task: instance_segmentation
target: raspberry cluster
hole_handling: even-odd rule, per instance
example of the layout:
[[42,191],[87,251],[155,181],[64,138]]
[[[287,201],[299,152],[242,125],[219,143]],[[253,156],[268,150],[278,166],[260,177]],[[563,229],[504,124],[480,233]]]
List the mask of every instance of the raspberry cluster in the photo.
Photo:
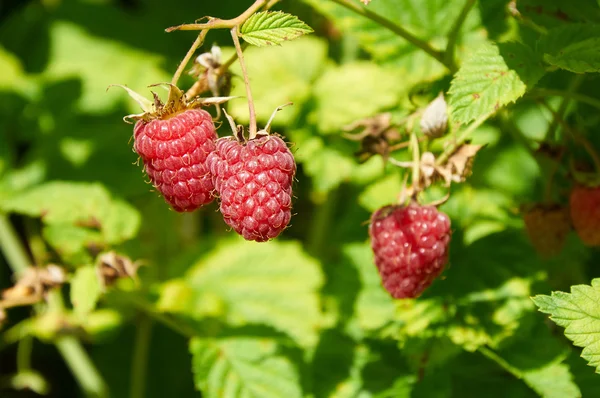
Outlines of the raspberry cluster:
[[138,120],[134,128],[134,149],[140,156],[150,180],[175,211],[182,212],[193,211],[219,197],[220,209],[226,223],[246,239],[261,242],[277,237],[287,226],[291,218],[292,184],[296,169],[294,157],[284,141],[276,135],[270,135],[264,130],[255,138],[247,140],[242,137],[227,137],[217,140],[217,134],[210,114],[203,110],[191,108],[154,118]]
[[448,248],[451,238],[450,221],[447,215],[438,211],[434,206],[421,206],[414,203],[407,206],[387,206],[378,210],[372,215],[369,229],[371,244],[375,257],[375,263],[381,276],[384,287],[395,298],[413,298],[419,296],[441,273],[448,260]]

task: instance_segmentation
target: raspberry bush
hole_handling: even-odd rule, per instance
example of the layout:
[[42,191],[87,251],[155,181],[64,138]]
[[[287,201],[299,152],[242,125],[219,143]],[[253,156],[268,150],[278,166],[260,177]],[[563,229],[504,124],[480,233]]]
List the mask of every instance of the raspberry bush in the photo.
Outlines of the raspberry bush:
[[12,397],[270,397],[592,397],[600,395],[598,334],[600,205],[599,78],[600,6],[597,1],[521,0],[255,0],[146,2],[118,0],[111,2],[7,0],[0,7],[0,396]]

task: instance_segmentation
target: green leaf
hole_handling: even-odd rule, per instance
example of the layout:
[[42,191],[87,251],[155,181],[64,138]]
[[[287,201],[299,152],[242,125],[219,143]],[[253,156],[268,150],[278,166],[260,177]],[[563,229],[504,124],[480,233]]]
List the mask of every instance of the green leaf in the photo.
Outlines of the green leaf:
[[[266,47],[261,48],[253,47],[248,48],[244,53],[249,75],[251,76],[252,88],[258,120],[265,124],[276,107],[291,102],[295,105],[287,107],[277,114],[274,120],[274,126],[289,126],[303,110],[303,105],[310,99],[312,82],[318,77],[324,67],[327,56],[327,45],[324,40],[314,37],[304,37],[280,48]],[[246,97],[229,101],[231,113],[238,123],[248,123],[248,109]],[[235,79],[231,95],[245,97],[245,88],[241,79]],[[241,75],[241,71],[237,62],[231,69],[232,73]]]
[[258,245],[253,242],[239,241],[222,243],[214,251],[194,265],[183,280],[164,285],[161,294],[160,306],[163,311],[182,313],[198,319],[207,316],[218,316],[231,325],[238,326],[249,324],[265,324],[286,333],[302,345],[314,346],[318,337],[318,330],[322,323],[322,317],[318,292],[323,282],[323,277],[318,263],[304,253],[298,243],[282,243],[274,241]]
[[0,91],[4,91],[9,90],[24,94],[32,93],[35,89],[35,87],[23,70],[20,60],[17,57],[0,46],[0,69],[2,72],[0,75]]
[[[160,67],[164,60],[162,56],[137,49],[133,47],[102,37],[98,37],[91,34],[82,27],[69,22],[58,21],[53,23],[50,32],[51,47],[50,45],[49,63],[44,73],[45,78],[59,80],[75,76],[82,80],[81,96],[78,101],[78,108],[85,112],[94,113],[106,112],[128,97],[125,92],[120,93],[116,90],[106,93],[108,86],[112,84],[125,84],[137,92],[150,94],[147,85],[168,81],[171,77]],[[139,107],[132,101],[126,100],[131,113],[139,113]],[[108,69],[112,73],[105,73]]]
[[[332,1],[314,0],[304,0],[329,18],[342,33],[343,37],[347,37],[356,42],[379,63],[391,65],[400,72],[403,84],[408,87],[418,82],[435,80],[446,74],[447,70],[443,65],[419,48],[408,42],[384,26]],[[446,44],[447,37],[453,26],[452,21],[456,20],[464,4],[462,0],[379,0],[368,5],[369,10],[394,23],[421,39],[440,49]],[[459,51],[468,52],[475,43],[480,43],[484,38],[480,31],[481,23],[478,12],[470,12],[459,34]]]
[[594,279],[590,285],[576,285],[571,287],[571,293],[553,292],[550,296],[540,295],[533,297],[533,301],[543,313],[550,314],[550,319],[560,326],[565,327],[565,336],[572,341],[577,347],[583,347],[582,357],[588,361],[589,365],[595,367],[596,373],[600,373],[600,305],[600,279]]
[[71,281],[70,298],[76,314],[83,318],[93,311],[101,294],[101,284],[94,265],[86,265],[77,269]]
[[90,263],[93,259],[90,253],[89,249],[102,247],[104,240],[100,232],[92,229],[75,226],[68,224],[53,224],[44,226],[42,233],[44,238],[56,251],[64,262],[76,265]]
[[190,349],[193,356],[192,365],[196,387],[208,398],[226,397],[235,398],[260,398],[303,397],[298,373],[289,359],[281,353],[280,347],[271,339],[249,336],[247,337],[228,337],[217,339],[207,339],[195,338],[191,340]]
[[568,365],[563,361],[568,357],[569,348],[564,342],[553,336],[547,326],[538,322],[538,318],[532,313],[522,321],[519,333],[499,350],[495,352],[486,348],[481,349],[482,354],[495,362],[518,378],[523,380],[527,385],[541,396],[551,398],[576,398],[581,397],[581,393],[574,381]]
[[467,123],[477,118],[491,113],[523,96],[528,89],[532,88],[543,75],[544,70],[539,59],[532,50],[523,44],[515,43],[508,43],[497,45],[488,43],[476,49],[470,57],[466,59],[452,81],[450,91],[449,105],[453,116],[456,121]]
[[256,46],[260,46],[279,45],[285,41],[289,41],[306,34],[314,32],[310,27],[293,15],[277,11],[273,12],[265,11],[253,15],[242,25],[240,30],[241,36],[245,41]]
[[400,174],[396,172],[390,173],[380,180],[368,186],[359,196],[358,200],[362,207],[372,212],[384,206],[397,201],[398,196],[402,189],[402,180]]
[[100,230],[106,243],[116,244],[136,236],[141,220],[139,212],[130,205],[118,199],[113,198],[103,185],[94,183],[89,183],[54,181],[36,187],[11,196],[6,201],[0,201],[0,207],[6,211],[19,213],[41,218],[46,225],[62,225],[66,224]]
[[541,39],[539,44],[540,50],[544,56],[544,60],[550,64],[576,73],[600,72],[600,26],[596,25],[572,24],[553,29]]
[[358,272],[362,287],[358,293],[354,307],[354,317],[353,321],[359,325],[359,330],[363,331],[370,331],[378,329],[382,327],[394,319],[395,307],[394,301],[389,294],[382,286],[381,278],[374,263],[372,251],[368,244],[352,244],[344,247],[343,252],[345,257]]
[[525,20],[530,20],[539,25],[549,28],[567,25],[573,23],[596,23],[600,22],[600,10],[596,0],[580,0],[572,2],[567,2],[563,0],[519,0],[517,7],[519,12]]
[[402,75],[394,69],[381,67],[371,62],[354,62],[339,66],[329,67],[317,81],[314,86],[313,91],[316,106],[309,116],[310,121],[319,127],[320,132],[326,134],[340,134],[343,127],[357,120],[375,115],[378,111],[394,107],[399,101],[401,94],[406,92],[407,88],[402,79]]

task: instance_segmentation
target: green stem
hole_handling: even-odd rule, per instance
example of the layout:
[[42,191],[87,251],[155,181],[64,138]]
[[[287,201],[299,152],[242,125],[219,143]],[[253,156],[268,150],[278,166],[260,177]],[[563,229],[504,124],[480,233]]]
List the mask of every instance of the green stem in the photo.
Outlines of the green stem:
[[332,218],[338,202],[339,194],[339,187],[329,193],[320,204],[318,204],[312,217],[312,221],[310,227],[310,232],[306,247],[308,252],[315,257],[322,257],[324,252],[323,249],[328,240],[329,228],[332,224]]
[[25,272],[30,265],[30,259],[22,244],[7,215],[0,212],[0,243],[1,249],[9,265],[17,276],[17,278]]
[[437,158],[436,163],[437,165],[441,165],[445,163],[453,152],[468,139],[470,135],[488,119],[494,114],[494,112],[490,112],[484,115],[483,115],[478,118],[471,124],[465,129],[464,129],[456,139],[455,145],[448,146],[441,155]]
[[193,329],[183,324],[179,324],[176,320],[172,319],[169,315],[157,312],[153,305],[136,296],[122,293],[114,290],[112,294],[114,294],[133,304],[141,311],[150,317],[164,325],[182,336],[189,338],[196,336],[197,334]]
[[448,41],[444,55],[444,59],[445,63],[452,66],[451,71],[454,73],[457,69],[455,58],[455,49],[458,38],[462,27],[469,13],[477,0],[466,0],[465,4],[462,9],[453,26],[448,36]]
[[107,387],[84,349],[76,338],[72,336],[63,336],[56,339],[55,344],[82,389],[88,397],[108,397],[108,392]]
[[[78,340],[72,336],[62,336],[57,339],[55,344],[86,395],[90,397],[107,397],[107,388],[92,362]],[[22,274],[29,266],[30,260],[25,249],[8,218],[5,214],[0,213],[0,248],[7,259],[9,265],[15,274]],[[48,306],[50,311],[62,311],[62,298],[59,290],[49,291]],[[40,312],[36,307],[36,312]]]
[[179,65],[171,81],[172,85],[176,86],[178,81],[184,70],[187,65],[197,49],[203,43],[207,33],[208,33],[208,30],[202,30],[194,42]]
[[222,29],[231,29],[244,23],[245,21],[262,7],[268,3],[268,0],[256,0],[249,8],[237,17],[229,20],[224,20],[217,18],[210,18],[209,22],[201,24],[185,24],[172,27],[166,29],[166,32],[170,32],[178,30],[185,30],[183,31],[191,30],[195,31],[199,30]]
[[257,132],[257,125],[255,109],[247,70],[244,60],[242,50],[237,33],[237,27],[233,27],[231,30],[231,34],[234,44],[240,65],[246,90],[249,112],[249,139],[255,139]]
[[17,356],[16,360],[17,366],[17,371],[20,373],[31,369],[31,355],[33,347],[33,339],[30,335],[25,336],[19,341],[17,349]]
[[414,190],[414,194],[416,198],[416,196],[420,189],[420,151],[419,142],[417,138],[416,134],[413,130],[410,135],[410,144],[412,151],[412,183]]
[[481,354],[499,365],[504,369],[518,379],[522,379],[522,375],[521,371],[511,365],[492,350],[486,347],[479,347],[478,350]]
[[145,391],[148,359],[153,321],[145,314],[140,314],[140,318],[137,325],[131,372],[130,398],[143,398],[145,395]]
[[542,100],[542,103],[552,114],[555,121],[562,127],[572,140],[581,144],[584,148],[592,160],[597,173],[600,173],[600,156],[594,147],[594,145],[582,134],[576,131],[569,126],[560,115],[557,111],[554,111],[550,105],[546,102]]
[[439,62],[451,71],[454,71],[455,66],[451,63],[446,61],[442,52],[435,49],[428,43],[415,36],[394,22],[387,19],[371,11],[365,7],[352,0],[330,0],[336,3],[383,26],[417,47],[421,49],[426,53]]

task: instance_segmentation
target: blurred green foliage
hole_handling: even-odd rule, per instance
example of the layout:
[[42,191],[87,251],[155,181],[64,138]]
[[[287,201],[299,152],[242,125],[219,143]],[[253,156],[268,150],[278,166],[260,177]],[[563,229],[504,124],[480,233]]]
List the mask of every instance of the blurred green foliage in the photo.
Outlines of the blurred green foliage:
[[[594,0],[575,2],[525,0],[515,3],[504,0],[373,0],[368,8],[440,50],[455,36],[457,73],[387,28],[330,0],[281,1],[274,7],[298,16],[315,30],[314,34],[276,47],[249,47],[245,52],[260,125],[264,126],[275,106],[294,102],[275,116],[274,130],[288,138],[298,164],[292,225],[277,240],[261,244],[246,242],[227,229],[214,204],[192,214],[173,213],[147,182],[132,148],[132,126],[121,121],[124,115],[140,112],[123,91],[106,89],[110,84],[124,84],[149,97],[149,85],[168,81],[194,39],[194,32],[165,33],[163,29],[209,15],[229,19],[243,12],[249,1],[135,0],[10,0],[0,3],[0,216],[9,219],[35,265],[62,264],[70,273],[70,285],[54,298],[65,302],[61,311],[10,309],[0,337],[0,396],[5,397],[37,396],[32,390],[53,397],[83,396],[77,372],[67,366],[53,346],[65,334],[80,338],[112,397],[373,397],[586,397],[600,394],[598,376],[578,357],[581,353],[538,313],[530,297],[584,283],[600,275],[598,250],[584,247],[572,232],[560,257],[542,260],[527,239],[519,210],[522,204],[541,202],[553,164],[538,151],[541,142],[566,149],[573,162],[590,161],[581,145],[566,140],[565,126],[554,120],[549,107],[599,149],[599,75],[570,73],[600,71],[600,61],[593,53],[600,42],[600,7]],[[439,153],[453,144],[468,122],[498,112],[471,133],[472,143],[483,144],[467,183],[452,185],[450,199],[441,207],[453,220],[450,266],[423,296],[414,300],[393,300],[383,289],[369,248],[367,224],[371,211],[397,200],[405,173],[377,156],[358,162],[359,143],[346,139],[342,128],[356,120],[389,111],[399,121],[442,92],[450,93],[451,134],[429,148]],[[137,280],[124,280],[105,290],[96,277],[96,255],[112,249],[142,263]],[[566,160],[556,173],[550,199],[565,204],[571,182]],[[234,53],[228,31],[209,32],[203,51],[218,43],[226,57]],[[248,124],[247,99],[237,97],[226,106],[237,122]],[[13,277],[4,241],[5,257],[0,257],[0,289],[13,285]],[[245,96],[240,67],[235,63],[232,95]],[[194,80],[185,74],[179,84],[188,88]],[[392,156],[405,161],[409,153],[402,149]],[[228,123],[218,129],[221,136],[231,134]],[[578,92],[580,101],[567,100]]]

